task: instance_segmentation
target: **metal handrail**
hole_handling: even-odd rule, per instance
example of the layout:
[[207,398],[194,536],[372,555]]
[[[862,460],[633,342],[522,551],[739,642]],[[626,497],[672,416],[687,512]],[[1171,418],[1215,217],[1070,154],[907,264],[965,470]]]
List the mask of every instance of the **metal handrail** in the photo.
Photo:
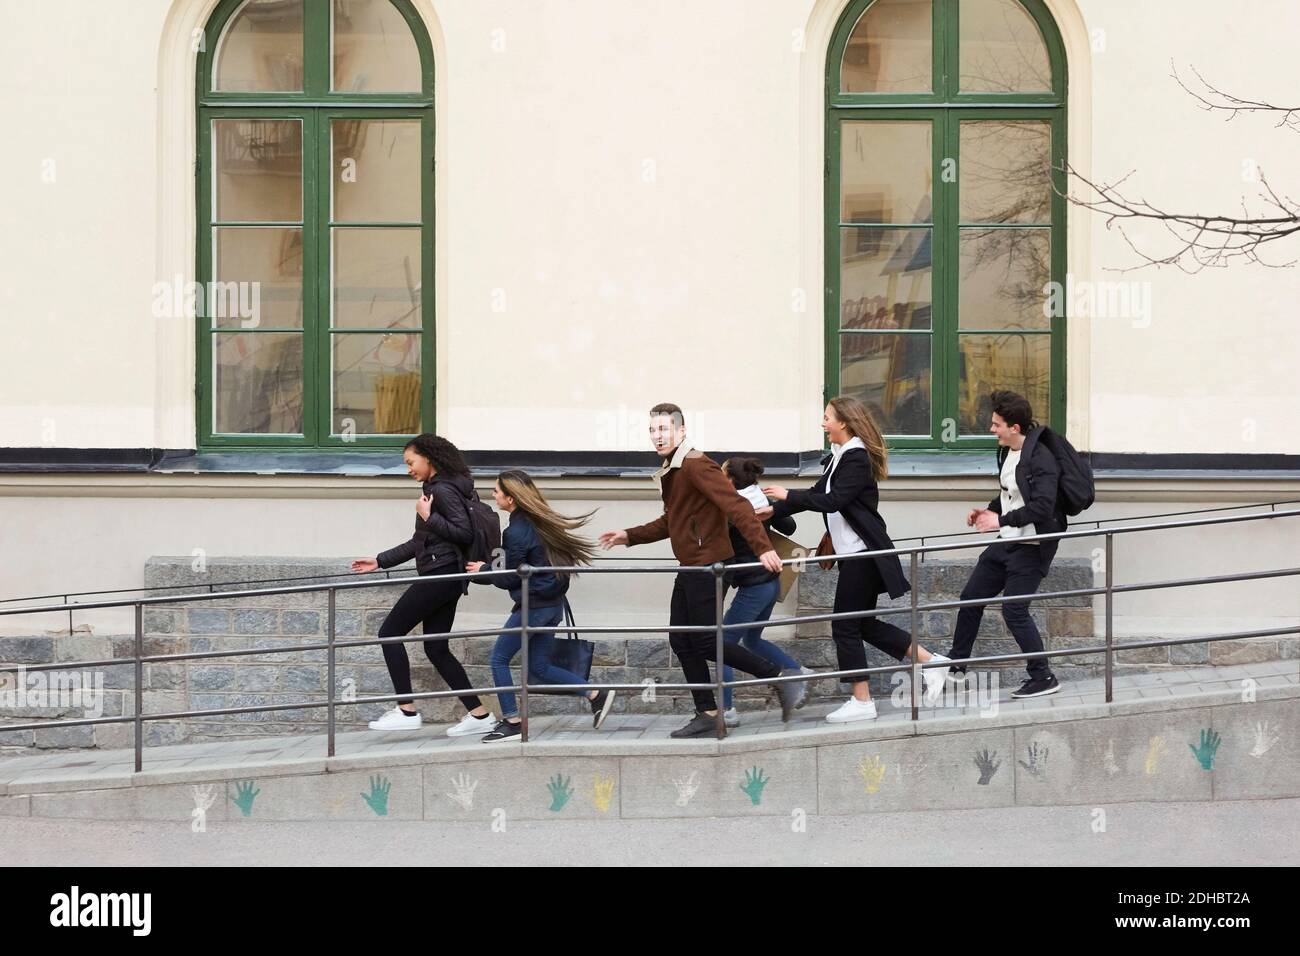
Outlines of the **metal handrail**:
[[[1300,575],[1300,567],[1119,585],[1113,581],[1113,543],[1115,535],[1300,516],[1300,509],[1265,513],[1039,534],[1015,539],[1019,543],[1105,536],[1105,586],[1043,593],[920,604],[917,588],[911,589],[910,606],[781,618],[764,624],[855,619],[908,613],[911,625],[911,663],[857,669],[727,681],[722,679],[725,632],[754,624],[723,624],[723,575],[728,571],[762,567],[759,562],[702,566],[579,567],[573,566],[533,567],[402,578],[406,580],[476,580],[517,573],[524,581],[520,599],[521,623],[518,627],[455,631],[419,636],[419,640],[520,633],[521,677],[520,685],[372,696],[339,700],[336,696],[336,655],[338,649],[410,641],[409,635],[338,642],[336,635],[336,597],[339,590],[390,585],[391,579],[288,586],[76,604],[79,610],[132,606],[135,613],[135,645],[132,657],[90,662],[69,661],[23,668],[30,671],[134,665],[135,712],[131,715],[0,725],[0,732],[132,722],[135,728],[135,772],[143,770],[143,725],[146,721],[327,707],[328,756],[335,756],[337,706],[517,691],[520,697],[521,741],[528,741],[529,692],[643,688],[646,684],[529,685],[528,678],[529,633],[672,633],[715,632],[716,681],[710,684],[676,683],[654,685],[665,690],[714,690],[720,697],[725,688],[909,671],[912,721],[919,719],[918,684],[922,669],[950,664],[917,661],[919,612],[923,611],[1079,596],[1105,595],[1105,643],[1098,646],[1026,653],[962,658],[951,663],[982,664],[1105,653],[1105,701],[1113,701],[1113,656],[1122,650],[1300,633],[1300,626],[1165,640],[1115,644],[1113,629],[1113,599],[1119,593]],[[714,577],[716,616],[712,625],[529,626],[529,578],[535,573],[550,571],[577,573],[711,573]],[[321,591],[328,594],[327,640],[301,645],[158,655],[143,654],[143,609],[149,605]],[[328,690],[326,699],[244,707],[144,714],[143,709],[143,664],[148,663],[326,649]],[[916,582],[920,559],[924,554],[984,547],[992,541],[982,541],[885,549],[846,555],[803,556],[781,562],[801,571],[811,559],[830,563],[909,555],[911,580]],[[0,609],[0,617],[66,610],[66,605]],[[717,707],[716,732],[720,739],[726,734],[722,708]]]

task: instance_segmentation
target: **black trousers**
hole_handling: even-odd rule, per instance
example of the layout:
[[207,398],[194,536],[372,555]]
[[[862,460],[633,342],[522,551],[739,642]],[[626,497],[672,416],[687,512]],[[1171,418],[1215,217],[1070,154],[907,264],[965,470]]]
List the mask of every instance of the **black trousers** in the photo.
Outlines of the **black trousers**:
[[[832,634],[837,656],[837,670],[865,669],[868,665],[864,641],[900,661],[910,653],[911,634],[883,618],[866,617],[832,621]],[[838,562],[839,574],[833,608],[834,613],[876,609],[879,595],[885,590],[875,559],[865,558]],[[869,677],[863,676],[846,680],[852,683],[865,682]]]
[[[1039,545],[1006,543],[999,541],[989,546],[981,555],[960,597],[969,600],[994,597],[1001,593],[1007,596],[1029,595],[1036,592],[1044,576]],[[1001,603],[1003,617],[1023,654],[1042,651],[1044,647],[1040,633],[1030,614],[1029,601]],[[958,613],[953,644],[949,656],[955,659],[970,657],[984,610],[983,606],[961,608]],[[1046,657],[1026,662],[1029,677],[1037,679],[1049,677],[1051,673]]]
[[[413,584],[402,594],[389,612],[379,630],[379,637],[393,637],[408,634],[418,623],[422,623],[422,634],[448,633],[453,625],[457,603],[462,594],[461,582],[432,580]],[[426,654],[440,676],[452,690],[467,689],[472,686],[462,665],[449,649],[448,638],[423,641]],[[381,645],[396,694],[412,693],[409,656],[402,642]],[[466,708],[472,710],[482,705],[478,696],[468,695],[459,698]],[[398,703],[411,704],[410,699]]]
[[[718,612],[713,575],[697,572],[679,572],[675,579],[670,608],[670,625],[716,625]],[[716,660],[716,633],[670,633],[670,645],[679,662],[688,683],[708,683],[712,680],[707,662]],[[777,677],[780,673],[779,666],[734,642],[725,642],[723,663],[758,678]],[[716,699],[712,690],[692,690],[696,711],[716,710]]]

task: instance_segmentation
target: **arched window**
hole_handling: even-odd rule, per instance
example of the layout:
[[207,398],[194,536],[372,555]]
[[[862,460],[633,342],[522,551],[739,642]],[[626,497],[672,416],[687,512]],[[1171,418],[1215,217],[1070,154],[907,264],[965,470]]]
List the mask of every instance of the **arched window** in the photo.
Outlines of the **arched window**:
[[432,428],[433,113],[431,48],[420,21],[404,0],[228,0],[219,4],[207,26],[198,64],[198,374],[199,442],[202,447],[251,446],[327,448],[401,444],[407,436]]
[[988,442],[989,391],[1008,387],[1028,396],[1038,420],[1064,427],[1064,318],[1047,307],[1049,282],[1065,282],[1065,213],[1064,188],[1066,71],[1060,35],[1040,0],[855,0],[844,12],[833,36],[828,59],[826,150],[827,390],[859,397],[872,409],[894,447],[957,447]]

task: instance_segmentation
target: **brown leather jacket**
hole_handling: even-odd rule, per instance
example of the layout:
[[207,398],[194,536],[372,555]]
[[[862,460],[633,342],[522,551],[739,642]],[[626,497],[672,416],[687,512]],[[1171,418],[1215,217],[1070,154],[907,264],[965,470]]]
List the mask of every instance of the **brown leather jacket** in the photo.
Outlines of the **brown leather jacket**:
[[728,518],[736,527],[758,556],[772,549],[772,545],[750,502],[738,493],[716,462],[697,450],[688,449],[658,472],[666,512],[653,522],[626,529],[629,546],[652,542],[669,537],[674,555],[680,564],[698,566],[724,561],[734,555],[728,532]]

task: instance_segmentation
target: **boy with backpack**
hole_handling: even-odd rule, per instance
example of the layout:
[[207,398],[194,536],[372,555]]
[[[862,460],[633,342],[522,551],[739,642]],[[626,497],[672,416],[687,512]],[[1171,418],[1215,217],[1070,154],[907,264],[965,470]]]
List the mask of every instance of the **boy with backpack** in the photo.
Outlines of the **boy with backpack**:
[[[1057,540],[1018,542],[1019,538],[1066,531],[1068,515],[1078,514],[1093,502],[1092,470],[1067,441],[1034,421],[1028,400],[1013,391],[992,392],[991,432],[997,437],[1000,491],[985,508],[972,508],[966,523],[980,531],[997,531],[1000,539],[983,552],[960,596],[961,600],[987,599],[1002,594],[1009,597],[1034,594],[1047,573],[1058,547]],[[948,656],[954,660],[948,679],[959,684],[965,680],[966,665],[960,662],[970,657],[984,609],[983,605],[963,607],[958,612],[953,644]],[[1002,614],[1022,653],[1042,652],[1045,645],[1031,616],[1028,601],[1002,602]],[[1045,657],[1027,661],[1028,678],[1011,696],[1018,699],[1056,694],[1060,686]]]

